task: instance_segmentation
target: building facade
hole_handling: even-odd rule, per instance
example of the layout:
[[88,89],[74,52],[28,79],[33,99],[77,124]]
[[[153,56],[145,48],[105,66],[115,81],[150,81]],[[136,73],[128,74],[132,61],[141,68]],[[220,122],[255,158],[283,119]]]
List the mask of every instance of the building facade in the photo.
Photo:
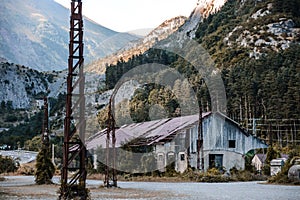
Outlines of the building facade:
[[258,154],[254,155],[254,156],[251,162],[252,162],[252,164],[255,168],[257,172],[261,173],[262,170],[264,166],[266,158],[266,154]]
[[[213,167],[229,170],[234,167],[238,169],[245,169],[245,155],[248,151],[261,148],[267,148],[267,145],[260,139],[250,134],[239,126],[239,124],[224,115],[220,113],[214,113],[208,112],[202,114],[202,121],[203,143],[202,148],[198,152],[197,144],[199,141],[198,135],[199,115],[193,115],[174,118],[156,120],[148,122],[136,123],[123,126],[116,131],[116,148],[121,147],[122,144],[133,140],[136,142],[131,144],[135,146],[152,146],[156,158],[157,170],[164,171],[168,165],[173,164],[177,172],[183,172],[189,167],[206,171],[208,169]],[[95,149],[100,146],[105,147],[106,141],[106,133],[104,129],[87,141],[87,149]]]
[[157,161],[159,169],[163,169],[162,166],[167,166],[173,159],[175,162],[175,169],[179,172],[184,172],[187,168],[189,166],[196,169],[200,166],[201,170],[203,165],[204,171],[213,167],[221,169],[229,170],[234,167],[238,169],[245,169],[245,155],[248,151],[261,148],[267,148],[267,145],[260,139],[248,133],[240,127],[237,123],[220,113],[211,114],[211,113],[203,116],[202,128],[203,130],[203,146],[198,154],[197,150],[198,132],[198,115],[193,116],[194,123],[187,126],[180,130],[176,136],[171,141],[160,143],[156,143],[155,147],[155,151],[158,157]]

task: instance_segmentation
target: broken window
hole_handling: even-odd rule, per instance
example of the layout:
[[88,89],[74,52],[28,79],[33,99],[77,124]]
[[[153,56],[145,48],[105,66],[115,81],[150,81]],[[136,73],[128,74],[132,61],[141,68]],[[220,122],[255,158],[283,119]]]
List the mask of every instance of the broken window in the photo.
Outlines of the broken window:
[[185,160],[185,154],[180,154],[180,160],[183,161]]
[[222,169],[223,163],[223,155],[221,154],[210,154],[209,157],[209,168],[213,168]]
[[228,147],[231,148],[236,148],[236,141],[234,140],[229,140]]

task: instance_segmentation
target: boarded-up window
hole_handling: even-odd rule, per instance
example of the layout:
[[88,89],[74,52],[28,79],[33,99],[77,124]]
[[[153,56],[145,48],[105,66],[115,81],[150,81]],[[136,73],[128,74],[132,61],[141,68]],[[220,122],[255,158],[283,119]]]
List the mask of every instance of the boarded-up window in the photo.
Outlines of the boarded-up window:
[[229,140],[228,147],[231,148],[236,148],[236,141],[234,140]]
[[163,155],[159,155],[158,159],[161,163],[163,160]]

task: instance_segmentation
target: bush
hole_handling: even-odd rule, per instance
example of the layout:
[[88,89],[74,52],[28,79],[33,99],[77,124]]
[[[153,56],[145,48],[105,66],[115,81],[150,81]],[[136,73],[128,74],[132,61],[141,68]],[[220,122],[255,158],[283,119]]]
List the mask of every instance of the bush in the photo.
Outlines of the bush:
[[91,199],[90,190],[88,188],[84,188],[83,186],[75,184],[76,185],[68,186],[68,190],[64,194],[62,187],[59,189],[58,193],[60,194],[59,199],[82,199],[89,200]]
[[208,169],[208,171],[203,173],[203,172],[194,171],[190,168],[188,168],[181,176],[182,179],[184,180],[200,182],[227,182],[231,181],[231,179],[230,177],[223,174],[222,173],[219,169],[214,168]]
[[6,118],[6,122],[14,122],[18,121],[18,120],[17,116],[12,115],[8,115]]
[[3,173],[15,172],[18,169],[17,164],[12,158],[8,157],[2,157],[0,154],[0,174]]
[[221,173],[219,169],[215,168],[211,168],[207,170],[207,175],[211,176],[220,175],[221,175]]
[[282,168],[280,172],[275,176],[269,178],[268,181],[270,183],[278,183],[282,184],[287,183],[291,183],[299,185],[300,183],[300,182],[295,182],[291,181],[288,177],[288,173],[289,169],[293,166],[294,162],[300,155],[299,150],[299,146],[298,149],[296,148],[291,151],[289,155],[289,159],[285,162],[285,164]]
[[19,174],[28,176],[29,175],[34,175],[35,171],[34,165],[33,167],[31,164],[24,164],[20,166],[17,172]]

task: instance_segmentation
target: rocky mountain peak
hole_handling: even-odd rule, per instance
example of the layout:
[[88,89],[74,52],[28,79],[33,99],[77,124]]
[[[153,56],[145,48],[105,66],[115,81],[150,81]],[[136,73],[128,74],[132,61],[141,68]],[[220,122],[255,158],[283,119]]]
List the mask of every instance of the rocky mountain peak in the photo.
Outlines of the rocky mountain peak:
[[213,14],[219,11],[223,5],[228,1],[226,0],[198,0],[197,7],[194,9],[196,10],[195,14],[200,13],[202,17],[206,18],[207,17],[211,14]]
[[153,30],[144,38],[140,40],[138,40],[129,44],[124,48],[117,52],[102,59],[97,60],[93,62],[88,66],[88,70],[87,71],[99,73],[101,74],[105,72],[105,66],[108,65],[115,64],[121,59],[124,61],[126,61],[133,56],[136,55],[143,53],[149,49],[153,46],[158,42],[166,38],[174,32],[178,30],[185,22],[187,18],[183,16],[179,16],[165,21],[159,26]]
[[193,11],[185,24],[182,29],[183,34],[184,33],[187,33],[191,38],[195,37],[195,33],[199,25],[199,21],[200,22],[205,18],[206,18],[210,15],[215,13],[218,12],[227,1],[228,0],[198,0],[198,1],[197,5]]

